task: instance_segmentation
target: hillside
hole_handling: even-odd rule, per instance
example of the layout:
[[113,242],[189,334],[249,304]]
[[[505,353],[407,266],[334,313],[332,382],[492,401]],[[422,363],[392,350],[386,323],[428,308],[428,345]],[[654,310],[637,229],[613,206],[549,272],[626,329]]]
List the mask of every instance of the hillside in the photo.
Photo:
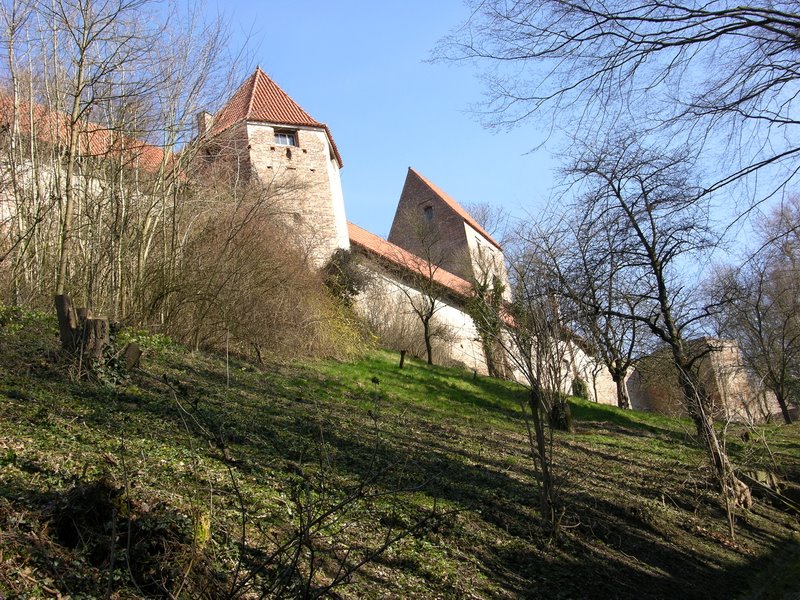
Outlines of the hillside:
[[[320,362],[254,365],[238,359],[185,351],[156,336],[138,337],[147,350],[140,369],[127,375],[111,368],[91,378],[59,355],[54,321],[3,308],[0,332],[0,597],[161,597],[208,598],[311,594],[341,580],[331,593],[346,598],[779,598],[794,588],[800,568],[799,520],[760,499],[752,512],[737,516],[736,540],[730,540],[719,498],[709,488],[704,456],[693,447],[689,422],[574,401],[577,432],[555,435],[556,463],[567,508],[561,538],[552,542],[537,529],[535,481],[520,404],[525,392],[517,386],[408,360],[401,371],[395,355],[375,350],[356,363]],[[731,427],[728,445],[738,464],[754,469],[779,470],[791,481],[800,482],[800,436],[796,427],[767,427],[745,434]],[[351,576],[347,569],[364,562]]]

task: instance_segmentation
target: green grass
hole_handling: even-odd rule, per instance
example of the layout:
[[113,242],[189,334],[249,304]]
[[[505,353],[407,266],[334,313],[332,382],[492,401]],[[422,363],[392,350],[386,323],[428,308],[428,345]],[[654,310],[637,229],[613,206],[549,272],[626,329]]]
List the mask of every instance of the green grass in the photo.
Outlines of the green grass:
[[[562,536],[555,543],[539,530],[536,482],[520,406],[526,395],[520,386],[409,360],[401,371],[396,354],[376,350],[351,363],[323,361],[258,366],[203,353],[190,354],[162,339],[142,337],[150,347],[140,370],[112,384],[118,372],[103,373],[104,381],[83,376],[59,354],[53,320],[23,313],[0,321],[0,594],[9,597],[104,597],[109,587],[118,598],[163,596],[222,597],[251,571],[266,565],[240,592],[251,595],[276,578],[278,564],[264,558],[292,536],[306,515],[323,513],[362,483],[366,494],[324,521],[314,535],[318,583],[336,574],[336,553],[349,549],[351,559],[367,556],[390,532],[411,531],[363,567],[338,593],[343,597],[400,598],[609,598],[769,597],[792,589],[782,577],[779,591],[773,590],[767,567],[797,543],[798,520],[763,502],[738,518],[737,538],[730,541],[717,494],[711,489],[704,454],[694,445],[690,422],[572,400],[577,432],[554,436],[554,463],[566,509]],[[739,429],[728,431],[729,446],[740,465],[777,471],[792,481],[800,481],[800,438],[795,427],[766,426],[744,440]],[[298,574],[308,573],[307,553]]]

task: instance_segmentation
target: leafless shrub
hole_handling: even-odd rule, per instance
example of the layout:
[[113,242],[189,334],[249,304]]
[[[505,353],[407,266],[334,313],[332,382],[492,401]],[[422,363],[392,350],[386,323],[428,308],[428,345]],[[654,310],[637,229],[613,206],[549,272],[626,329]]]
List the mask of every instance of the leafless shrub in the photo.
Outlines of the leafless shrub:
[[348,312],[327,294],[320,279],[286,243],[286,233],[267,218],[257,217],[246,223],[233,224],[242,218],[241,211],[230,208],[217,211],[197,232],[188,245],[182,271],[178,276],[170,302],[170,315],[166,322],[168,333],[196,347],[224,347],[232,345],[241,351],[253,351],[259,359],[266,352],[282,356],[305,355],[352,355],[360,338]]

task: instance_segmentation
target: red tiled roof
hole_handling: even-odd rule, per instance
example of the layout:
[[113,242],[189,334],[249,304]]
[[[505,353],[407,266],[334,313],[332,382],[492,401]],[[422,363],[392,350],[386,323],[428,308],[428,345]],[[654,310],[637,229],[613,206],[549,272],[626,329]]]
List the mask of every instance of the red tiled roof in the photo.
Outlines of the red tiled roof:
[[461,207],[455,200],[437,186],[428,180],[413,168],[408,169],[415,175],[426,185],[444,202],[449,206],[471,226],[481,234],[490,243],[502,251],[502,247],[470,216],[468,212]]
[[[138,166],[149,172],[154,172],[160,168],[165,157],[165,150],[152,145],[99,124],[90,122],[85,124],[85,129],[79,136],[79,154],[85,157],[124,156],[126,163],[138,162]],[[45,142],[63,145],[67,143],[69,132],[69,124],[67,115],[36,104],[31,108],[27,103],[22,103],[19,108],[20,115],[19,124],[20,134],[29,135],[33,120],[37,138]],[[13,99],[6,95],[0,95],[0,125],[11,127],[13,110]],[[167,157],[167,167],[171,162],[172,156],[170,153]]]
[[215,115],[211,126],[210,135],[215,135],[242,121],[251,121],[287,125],[302,126],[323,129],[329,140],[340,168],[344,165],[329,129],[326,125],[315,120],[261,70],[258,66],[253,74],[249,76],[233,95],[226,105]]
[[[362,248],[372,254],[408,271],[425,276],[429,273],[428,264],[425,260],[380,237],[375,235],[352,223],[348,223],[348,229],[351,244]],[[461,296],[468,296],[473,288],[469,282],[441,268],[435,268],[432,275],[434,281]]]

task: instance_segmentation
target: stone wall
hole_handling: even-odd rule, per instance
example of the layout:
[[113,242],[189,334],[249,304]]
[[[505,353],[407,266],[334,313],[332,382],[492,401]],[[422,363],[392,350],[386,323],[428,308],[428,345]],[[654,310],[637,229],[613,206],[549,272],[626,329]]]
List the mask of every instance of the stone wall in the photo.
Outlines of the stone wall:
[[471,280],[473,275],[471,266],[469,247],[467,241],[464,218],[456,213],[422,180],[413,171],[409,170],[392,224],[388,240],[416,255],[421,257],[466,280]]
[[[781,412],[775,399],[750,381],[737,344],[733,341],[702,338],[689,343],[689,347],[704,355],[698,361],[697,372],[710,398],[715,419],[745,422],[761,422]],[[640,360],[628,383],[628,388],[631,393],[632,409],[658,412],[673,416],[687,416],[676,372],[669,350],[662,350]]]
[[313,265],[322,266],[337,248],[350,248],[338,165],[325,130],[309,128],[290,128],[297,136],[297,146],[283,146],[275,143],[275,129],[288,129],[259,123],[242,123],[234,125],[211,140],[206,154],[214,157],[214,162],[228,165],[236,179],[258,180],[269,193],[275,211],[291,231],[293,239],[306,254]]

